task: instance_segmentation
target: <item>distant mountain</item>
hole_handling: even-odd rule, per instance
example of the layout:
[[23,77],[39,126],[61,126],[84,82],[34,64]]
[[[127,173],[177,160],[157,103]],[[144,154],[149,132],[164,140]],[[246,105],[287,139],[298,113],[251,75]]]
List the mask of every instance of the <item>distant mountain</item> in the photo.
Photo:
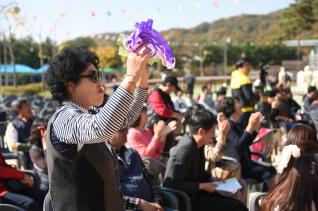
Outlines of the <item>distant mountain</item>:
[[203,23],[193,28],[187,29],[171,29],[163,32],[163,35],[169,40],[177,40],[185,42],[223,42],[229,38],[234,42],[240,43],[245,42],[249,42],[262,43],[271,42],[278,39],[280,37],[277,37],[279,28],[278,20],[280,17],[281,11],[263,15],[243,15],[226,18],[215,21],[211,23]]
[[[279,25],[277,21],[280,15],[280,12],[276,12],[265,15],[245,15],[236,16],[228,18],[220,19],[211,23],[206,22],[199,25],[195,27],[187,29],[178,28],[174,28],[160,32],[168,41],[185,42],[222,42],[230,37],[231,41],[240,43],[245,42],[249,42],[262,43],[271,42],[278,39],[276,32],[279,30]],[[93,37],[95,41],[98,45],[103,45],[112,42],[111,37],[119,35],[114,33],[103,33]]]
[[[291,11],[293,5],[288,8],[284,9],[264,15],[256,15],[246,14],[220,19],[210,23],[206,22],[195,27],[186,29],[178,28],[174,28],[160,32],[168,41],[183,42],[192,42],[224,43],[229,37],[232,43],[237,44],[252,42],[256,44],[267,44],[285,40],[283,29],[281,29],[281,25],[286,20],[286,26],[290,25],[292,20],[287,20],[284,16],[284,12]],[[113,43],[119,35],[115,33],[104,33],[94,36],[93,38],[97,45],[103,45]],[[302,30],[297,36],[297,38],[308,39],[318,38],[318,21],[316,21],[309,30]],[[318,15],[315,15],[314,19],[318,20]]]

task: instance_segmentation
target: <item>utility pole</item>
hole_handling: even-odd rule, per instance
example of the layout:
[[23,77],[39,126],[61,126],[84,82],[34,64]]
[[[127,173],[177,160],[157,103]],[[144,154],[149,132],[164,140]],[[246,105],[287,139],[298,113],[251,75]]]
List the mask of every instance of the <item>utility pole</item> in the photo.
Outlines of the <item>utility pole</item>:
[[224,43],[224,75],[227,75],[228,71],[228,60],[227,49],[227,45],[231,42],[231,38],[227,38]]

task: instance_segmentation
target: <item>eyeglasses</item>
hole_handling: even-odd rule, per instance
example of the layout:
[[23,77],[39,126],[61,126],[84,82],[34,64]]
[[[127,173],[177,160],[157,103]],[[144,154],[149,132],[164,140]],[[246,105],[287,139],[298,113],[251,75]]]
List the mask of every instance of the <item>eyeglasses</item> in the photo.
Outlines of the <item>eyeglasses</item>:
[[88,74],[78,76],[80,77],[78,78],[88,78],[94,83],[95,83],[100,80],[102,79],[102,74],[100,70],[95,70],[97,71],[92,71]]

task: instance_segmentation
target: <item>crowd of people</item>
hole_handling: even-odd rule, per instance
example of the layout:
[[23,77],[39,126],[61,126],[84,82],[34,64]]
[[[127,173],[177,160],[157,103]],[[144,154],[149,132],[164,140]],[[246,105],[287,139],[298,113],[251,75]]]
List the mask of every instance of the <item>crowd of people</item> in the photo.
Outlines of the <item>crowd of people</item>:
[[[261,191],[269,193],[261,200],[260,209],[267,211],[299,210],[313,211],[318,209],[318,182],[316,177],[318,162],[318,145],[316,129],[318,125],[318,92],[316,87],[309,87],[302,106],[293,99],[289,77],[284,77],[267,87],[266,81],[254,86],[249,77],[251,66],[249,58],[243,58],[235,64],[236,70],[232,72],[230,90],[223,86],[215,93],[211,92],[213,84],[209,82],[203,84],[198,95],[194,94],[195,78],[189,73],[184,77],[188,86],[186,90],[181,90],[176,77],[169,74],[156,89],[148,90],[148,74],[147,63],[151,54],[147,51],[138,51],[130,54],[127,60],[127,71],[117,88],[111,96],[106,95],[101,73],[99,69],[99,59],[93,52],[81,47],[65,48],[65,49],[52,60],[46,76],[47,85],[53,97],[61,105],[46,124],[38,124],[33,121],[31,107],[27,99],[20,97],[11,104],[16,113],[16,118],[6,126],[5,142],[9,150],[19,154],[23,169],[32,169],[41,182],[36,185],[30,176],[17,168],[7,164],[5,158],[0,154],[0,197],[1,203],[13,204],[27,210],[33,211],[42,210],[44,198],[47,193],[54,210],[139,210],[147,211],[158,210],[174,210],[173,204],[164,201],[164,187],[170,190],[183,191],[190,201],[192,210],[247,210],[247,200],[251,184],[262,184]],[[241,187],[230,191],[220,189],[216,182],[234,178]],[[279,163],[274,163],[273,154],[279,157]]]

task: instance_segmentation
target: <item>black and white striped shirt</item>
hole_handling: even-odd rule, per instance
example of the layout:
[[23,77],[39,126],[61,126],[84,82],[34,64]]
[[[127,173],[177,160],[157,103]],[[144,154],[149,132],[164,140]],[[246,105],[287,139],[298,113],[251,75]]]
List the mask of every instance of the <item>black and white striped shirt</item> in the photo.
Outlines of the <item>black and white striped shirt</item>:
[[[139,88],[136,89],[133,95],[123,88],[119,87],[104,106],[100,109],[98,113],[93,115],[88,113],[88,110],[72,102],[66,102],[53,116],[51,133],[51,141],[56,150],[66,157],[70,158],[76,155],[76,149],[78,144],[86,144],[104,142],[108,140],[118,131],[123,128],[127,128],[138,118],[140,114],[147,95],[147,90]],[[72,151],[71,155],[68,153]]]

